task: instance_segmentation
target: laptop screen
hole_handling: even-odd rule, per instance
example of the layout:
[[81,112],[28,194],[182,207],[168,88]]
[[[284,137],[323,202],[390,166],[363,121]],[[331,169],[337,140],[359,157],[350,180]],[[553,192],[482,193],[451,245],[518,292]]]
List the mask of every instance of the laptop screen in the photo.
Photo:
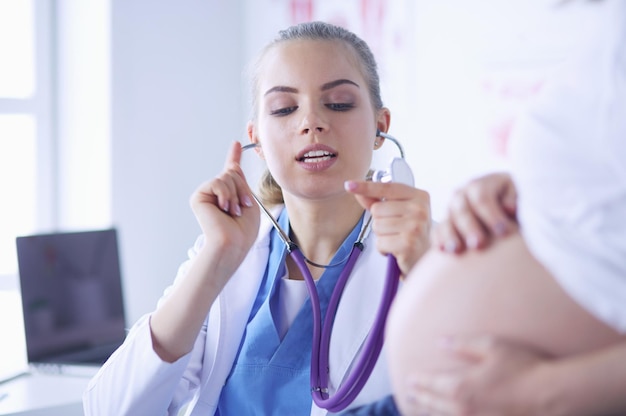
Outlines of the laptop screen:
[[[18,237],[16,241],[28,362],[82,362],[78,357],[85,351],[112,344],[117,347],[125,338],[125,320],[121,281],[120,265],[116,229],[44,234]],[[103,361],[105,356],[94,360]],[[95,359],[86,357],[87,362]]]

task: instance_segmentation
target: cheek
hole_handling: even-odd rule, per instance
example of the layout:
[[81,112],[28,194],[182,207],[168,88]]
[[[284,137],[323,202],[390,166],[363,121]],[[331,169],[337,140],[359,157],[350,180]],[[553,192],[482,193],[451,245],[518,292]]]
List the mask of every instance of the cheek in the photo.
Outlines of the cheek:
[[279,183],[285,169],[286,161],[294,155],[290,153],[292,150],[289,146],[291,139],[288,132],[292,131],[292,126],[289,125],[290,121],[285,118],[275,118],[270,120],[259,120],[259,135],[264,159],[268,169]]
[[355,138],[355,143],[351,147],[351,153],[350,158],[354,161],[353,164],[358,165],[359,169],[367,171],[372,166],[374,155],[374,146],[373,141],[361,135]]
[[286,146],[282,146],[271,143],[265,143],[263,146],[263,154],[267,169],[271,172],[272,175],[279,185],[281,185],[284,174],[284,170],[286,165],[285,160],[288,156],[286,153]]
[[[374,167],[373,164],[373,155],[371,150],[367,149],[363,149],[363,151],[359,154],[360,158],[358,159],[362,161],[359,167],[359,171],[360,170],[364,178],[369,170]],[[368,146],[370,143],[364,143],[363,146]]]

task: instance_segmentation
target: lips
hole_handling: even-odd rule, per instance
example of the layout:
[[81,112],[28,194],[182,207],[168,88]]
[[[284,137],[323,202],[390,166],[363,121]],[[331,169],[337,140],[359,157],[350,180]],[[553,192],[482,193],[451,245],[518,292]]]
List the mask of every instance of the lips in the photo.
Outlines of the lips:
[[310,163],[317,163],[329,160],[338,156],[335,150],[328,146],[317,143],[309,145],[304,148],[297,154],[295,159],[299,162]]
[[319,163],[330,159],[336,157],[335,154],[326,150],[316,150],[310,151],[305,153],[302,157],[298,158],[298,161],[306,163]]
[[317,172],[325,170],[331,167],[337,159],[337,152],[332,148],[328,146],[317,143],[309,145],[304,148],[297,154],[295,159],[301,167],[308,171]]

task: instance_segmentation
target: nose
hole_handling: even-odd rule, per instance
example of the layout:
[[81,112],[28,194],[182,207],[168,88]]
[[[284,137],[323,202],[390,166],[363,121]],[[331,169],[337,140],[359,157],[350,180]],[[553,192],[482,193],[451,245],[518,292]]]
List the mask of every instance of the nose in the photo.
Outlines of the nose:
[[322,133],[328,130],[328,124],[326,120],[314,109],[309,109],[301,120],[300,125],[300,130],[301,134],[306,135],[311,134]]

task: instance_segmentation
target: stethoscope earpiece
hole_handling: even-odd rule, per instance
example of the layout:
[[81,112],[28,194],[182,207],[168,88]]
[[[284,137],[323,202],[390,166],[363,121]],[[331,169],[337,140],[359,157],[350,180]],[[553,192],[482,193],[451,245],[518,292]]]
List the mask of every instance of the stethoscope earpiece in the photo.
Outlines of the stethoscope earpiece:
[[400,153],[401,158],[403,159],[405,158],[404,149],[396,138],[386,133],[381,132],[378,128],[376,132],[376,137],[381,137],[388,140],[392,141],[397,147]]

